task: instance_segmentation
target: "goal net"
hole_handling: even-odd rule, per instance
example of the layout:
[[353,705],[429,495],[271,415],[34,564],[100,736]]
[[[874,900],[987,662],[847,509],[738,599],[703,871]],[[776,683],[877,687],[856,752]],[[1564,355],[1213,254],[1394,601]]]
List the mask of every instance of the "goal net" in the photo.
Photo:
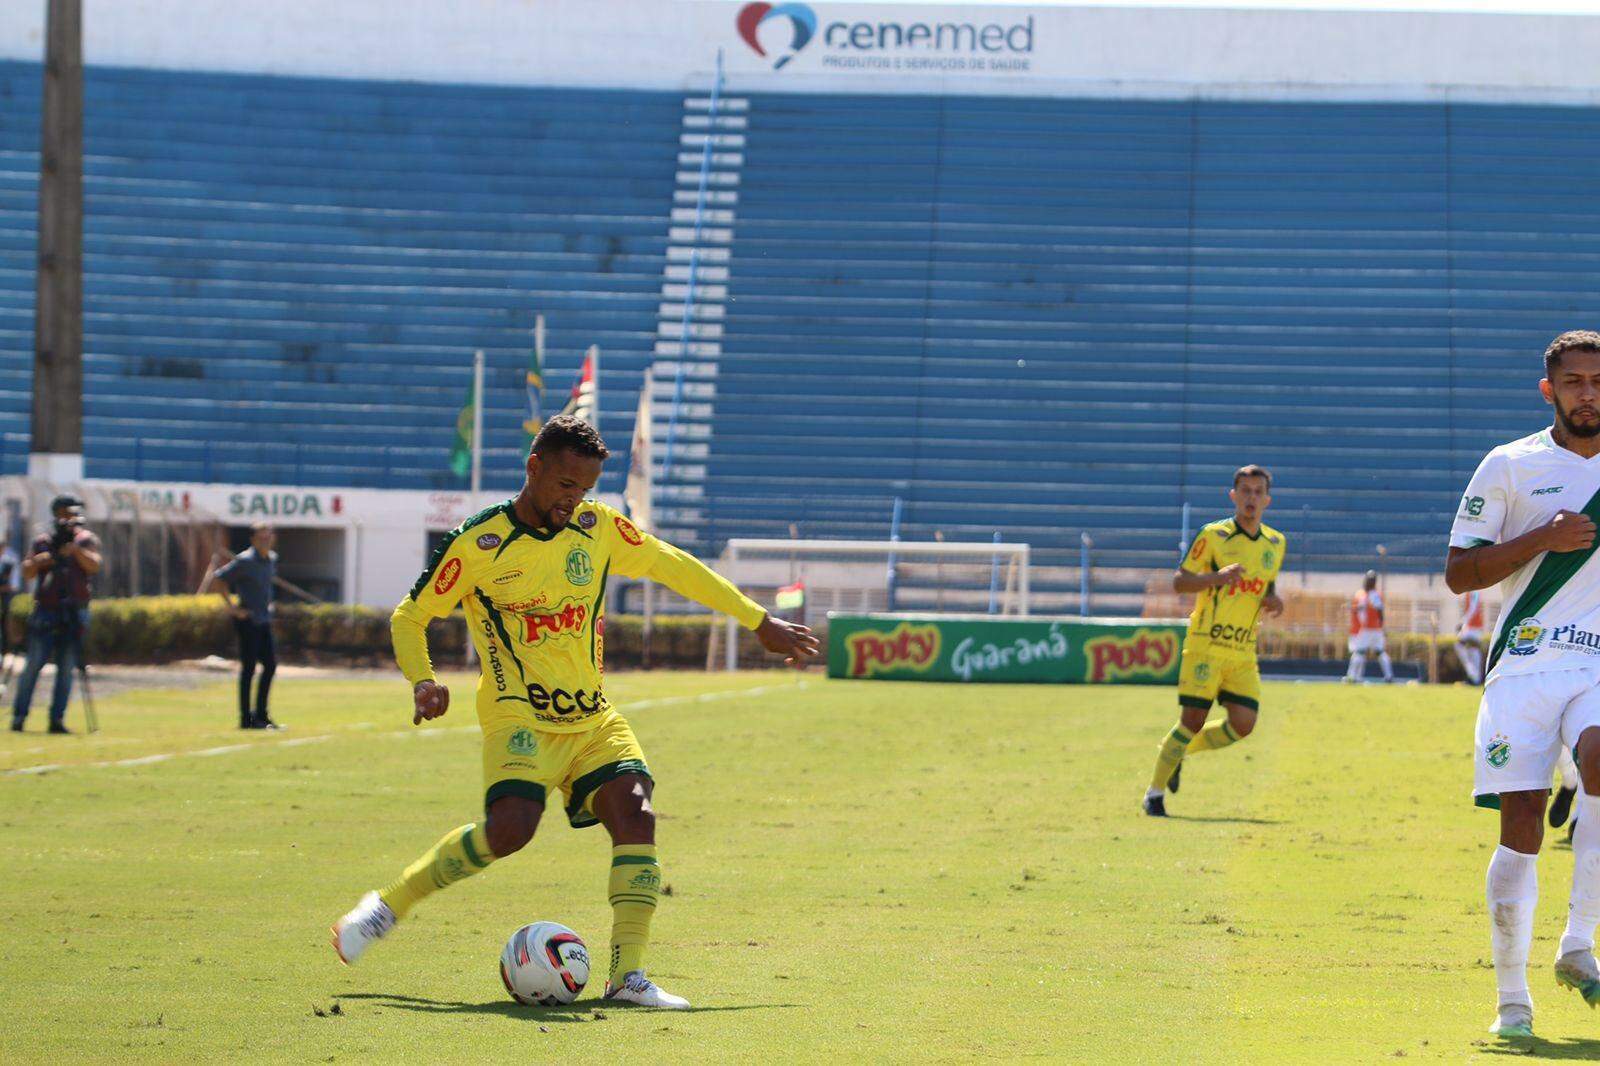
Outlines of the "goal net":
[[[810,626],[825,640],[828,612],[884,612],[1025,615],[1029,612],[1029,548],[1027,544],[763,539],[730,539],[715,569],[777,614]],[[707,669],[734,669],[767,661],[753,635],[728,618],[725,625],[712,627]]]

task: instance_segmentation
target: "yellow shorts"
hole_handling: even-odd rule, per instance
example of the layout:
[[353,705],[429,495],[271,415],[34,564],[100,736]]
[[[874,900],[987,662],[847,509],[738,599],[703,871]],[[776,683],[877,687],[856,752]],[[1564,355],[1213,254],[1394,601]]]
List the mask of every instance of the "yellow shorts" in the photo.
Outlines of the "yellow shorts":
[[631,774],[650,776],[640,745],[625,718],[610,708],[598,716],[595,727],[578,732],[551,733],[533,729],[529,723],[503,720],[484,732],[485,809],[503,796],[520,796],[545,804],[548,791],[559,789],[565,800],[566,813],[573,828],[599,824],[591,806],[598,788],[618,777]]
[[1215,655],[1205,648],[1185,643],[1182,652],[1178,692],[1180,705],[1184,707],[1208,709],[1216,702],[1239,704],[1254,710],[1259,709],[1260,677],[1256,656]]

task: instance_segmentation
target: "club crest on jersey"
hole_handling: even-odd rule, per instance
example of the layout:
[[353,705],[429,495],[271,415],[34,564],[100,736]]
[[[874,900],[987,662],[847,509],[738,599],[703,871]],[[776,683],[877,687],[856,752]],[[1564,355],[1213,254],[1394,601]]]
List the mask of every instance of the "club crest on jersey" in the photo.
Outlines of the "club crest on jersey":
[[1262,566],[1267,569],[1271,569],[1274,564],[1275,558],[1275,553],[1269,549],[1263,553],[1261,558]]
[[501,544],[501,539],[499,535],[489,532],[479,536],[476,541],[477,546],[482,550],[491,550],[497,547]]
[[1209,663],[1203,661],[1196,664],[1194,668],[1194,675],[1197,680],[1203,682],[1209,678],[1211,671],[1211,667]]
[[586,511],[579,514],[577,518],[577,523],[582,530],[590,530],[594,528],[597,523],[597,517],[595,513],[591,511]]
[[1495,734],[1484,748],[1485,757],[1489,764],[1496,769],[1504,768],[1511,756],[1511,747],[1508,738],[1501,734]]
[[518,755],[534,755],[537,751],[537,740],[532,731],[525,729],[518,729],[509,738],[507,744],[508,752]]
[[565,576],[570,583],[577,586],[585,586],[593,580],[594,572],[591,558],[582,547],[574,547],[567,556],[565,566]]
[[1528,617],[1514,624],[1507,642],[1506,650],[1509,655],[1524,656],[1534,654],[1545,640],[1546,631],[1541,622],[1535,617]]

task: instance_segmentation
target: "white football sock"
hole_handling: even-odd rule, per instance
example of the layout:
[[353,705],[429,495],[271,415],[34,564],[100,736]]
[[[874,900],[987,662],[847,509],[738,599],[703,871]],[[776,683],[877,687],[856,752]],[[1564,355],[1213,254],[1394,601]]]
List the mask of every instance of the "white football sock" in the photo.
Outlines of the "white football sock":
[[1379,653],[1379,663],[1386,681],[1393,681],[1393,676],[1392,663],[1388,653],[1385,651]]
[[1160,798],[1164,797],[1165,793],[1163,790],[1152,788],[1147,790],[1146,799]]
[[1491,921],[1491,942],[1500,1003],[1522,1002],[1531,1004],[1526,970],[1537,898],[1536,856],[1520,853],[1501,844],[1495,851],[1488,868],[1486,895]]
[[1558,769],[1562,783],[1562,788],[1577,791],[1580,781],[1579,774],[1571,750],[1563,744],[1558,753]]
[[1360,680],[1364,677],[1365,659],[1365,655],[1361,652],[1353,652],[1351,657],[1347,673],[1347,677],[1356,680]]
[[1585,791],[1577,797],[1578,820],[1573,834],[1572,845],[1575,863],[1567,926],[1560,947],[1560,955],[1575,950],[1593,950],[1596,925],[1600,923],[1600,797],[1591,797]]

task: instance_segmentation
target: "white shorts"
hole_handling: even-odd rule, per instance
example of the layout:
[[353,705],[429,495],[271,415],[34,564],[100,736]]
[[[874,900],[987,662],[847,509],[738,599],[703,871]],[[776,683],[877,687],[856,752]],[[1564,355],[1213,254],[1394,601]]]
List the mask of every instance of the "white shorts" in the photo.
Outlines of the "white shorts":
[[1384,634],[1382,630],[1366,630],[1354,635],[1349,638],[1349,649],[1352,654],[1364,652],[1379,653],[1385,650]]
[[1600,726],[1600,665],[1579,668],[1495,677],[1484,690],[1476,723],[1474,757],[1475,773],[1474,794],[1480,806],[1498,807],[1498,794],[1505,792],[1548,790],[1562,747],[1572,748],[1585,728]]

